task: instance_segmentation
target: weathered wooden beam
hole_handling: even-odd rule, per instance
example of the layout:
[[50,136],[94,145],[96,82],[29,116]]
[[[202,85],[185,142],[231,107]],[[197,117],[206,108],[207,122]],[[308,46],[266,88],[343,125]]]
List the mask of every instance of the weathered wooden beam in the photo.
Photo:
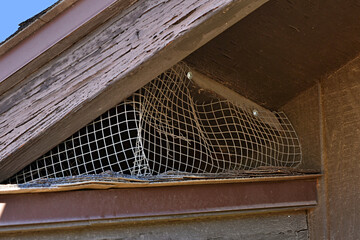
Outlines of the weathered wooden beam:
[[130,7],[79,42],[45,66],[3,95],[0,100],[0,175],[0,181],[4,180],[12,175],[62,141],[86,124],[127,97],[159,74],[173,65],[241,19],[262,5],[267,0],[244,0],[240,1],[228,0],[221,1],[213,0],[183,1],[147,0],[142,0]]

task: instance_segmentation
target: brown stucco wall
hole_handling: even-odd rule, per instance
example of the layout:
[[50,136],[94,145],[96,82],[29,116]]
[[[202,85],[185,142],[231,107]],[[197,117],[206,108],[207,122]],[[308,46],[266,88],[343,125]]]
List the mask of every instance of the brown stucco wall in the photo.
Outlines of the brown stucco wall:
[[32,239],[36,240],[69,239],[111,239],[115,240],[140,239],[158,240],[165,239],[192,239],[205,240],[236,239],[281,240],[285,239],[302,240],[308,239],[308,230],[305,210],[297,212],[289,212],[266,214],[257,214],[237,216],[221,216],[205,218],[192,218],[184,220],[171,220],[171,217],[166,221],[151,221],[151,219],[145,222],[96,224],[89,222],[87,226],[79,227],[70,227],[60,230],[51,229],[39,231],[28,231],[22,232],[19,229],[16,233],[0,234],[0,239]]
[[328,229],[329,239],[360,239],[360,209],[357,202],[360,198],[360,57],[357,57],[327,78],[321,81],[322,91],[323,116],[324,126],[324,137],[325,177],[327,188],[327,203]]
[[313,210],[309,212],[309,219],[310,239],[360,239],[360,208],[356,205],[360,197],[360,56],[340,68],[332,74],[323,78],[314,86],[306,90],[283,106],[282,110],[286,112],[298,133],[302,144],[303,158],[302,168],[314,168],[322,171],[323,177],[319,180],[318,197],[318,206]]

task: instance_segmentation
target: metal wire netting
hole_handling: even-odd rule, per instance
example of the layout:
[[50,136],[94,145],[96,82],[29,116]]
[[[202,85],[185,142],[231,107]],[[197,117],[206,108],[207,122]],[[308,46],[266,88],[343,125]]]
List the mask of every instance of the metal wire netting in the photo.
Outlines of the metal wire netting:
[[[225,173],[229,171],[248,170],[263,166],[296,167],[301,161],[301,151],[300,144],[295,131],[284,113],[278,112],[260,111],[237,105],[225,99],[214,96],[200,103],[196,98],[197,85],[187,77],[188,67],[184,64],[180,63],[156,78],[124,101],[108,111],[84,127],[66,140],[10,178],[7,183],[24,183],[41,178],[55,178],[85,174],[97,174],[110,171],[136,176],[156,175],[169,171],[173,171],[193,173]],[[276,116],[276,125],[268,123],[273,121]]]

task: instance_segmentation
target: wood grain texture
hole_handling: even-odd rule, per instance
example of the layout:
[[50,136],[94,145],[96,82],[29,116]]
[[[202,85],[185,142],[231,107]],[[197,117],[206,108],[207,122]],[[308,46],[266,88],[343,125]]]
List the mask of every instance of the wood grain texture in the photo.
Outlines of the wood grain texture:
[[360,6],[357,0],[346,1],[330,0],[325,1],[313,0],[306,1],[300,0],[273,0],[265,4],[252,14],[197,51],[188,58],[189,63],[208,76],[219,81],[240,94],[270,109],[275,110],[300,93],[315,84],[320,78],[334,71],[355,57],[360,51],[360,25],[358,24],[360,12]]
[[143,0],[138,2],[86,37],[23,81],[0,98],[0,172],[0,182],[13,174],[66,138],[96,117],[124,99],[162,72],[229,27],[263,4],[266,0],[222,1],[209,0],[191,1],[187,0],[177,1],[158,0],[158,1]]
[[360,56],[348,63],[326,79],[321,82],[322,87],[323,113],[325,133],[325,138],[326,170],[326,180],[328,192],[327,209],[328,207],[328,229],[329,239],[360,239],[360,210],[358,202],[360,198],[360,163],[359,159],[360,145]]
[[69,225],[64,229],[57,230],[51,229],[40,231],[29,231],[23,230],[15,233],[1,234],[0,239],[34,239],[38,240],[67,239],[120,239],[124,240],[137,239],[160,240],[176,239],[219,240],[224,239],[231,240],[229,239],[276,240],[308,240],[308,231],[305,211],[298,211],[296,212],[290,212],[267,214],[260,214],[240,216],[225,216],[217,215],[217,217],[205,218],[194,218],[179,220],[179,217],[172,219],[168,217],[167,221],[155,221],[150,219],[146,222],[138,222],[123,224],[106,223],[101,225],[91,222],[85,227],[76,227]]
[[[116,1],[112,4],[107,0],[94,5],[87,0],[76,0],[76,3],[66,10],[60,3],[48,14],[51,16],[43,16],[45,20],[39,19],[36,21],[45,22],[59,11],[61,12],[51,23],[45,24],[39,29],[32,29],[32,25],[24,29],[25,32],[29,27],[32,34],[22,40],[15,46],[11,49],[7,49],[7,43],[11,43],[13,39],[8,40],[4,45],[0,47],[0,51],[4,48],[7,52],[0,54],[0,95],[23,80],[60,54],[90,32],[98,27],[114,15],[134,4],[138,0],[126,0]],[[14,39],[22,35],[22,31],[14,36]],[[87,6],[88,3],[93,5],[91,11]],[[73,17],[80,15],[76,22]],[[66,3],[71,4],[74,0],[70,0]],[[90,11],[85,11],[81,8],[86,8]],[[88,19],[92,13],[93,17]],[[103,9],[106,5],[107,8]]]

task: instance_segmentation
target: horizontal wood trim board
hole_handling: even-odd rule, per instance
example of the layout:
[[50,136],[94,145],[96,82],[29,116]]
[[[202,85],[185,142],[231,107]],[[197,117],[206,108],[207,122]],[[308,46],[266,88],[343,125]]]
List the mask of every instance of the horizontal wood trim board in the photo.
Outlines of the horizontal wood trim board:
[[308,180],[295,180],[271,182],[260,182],[213,184],[157,187],[153,188],[132,188],[124,189],[92,190],[46,193],[0,195],[0,226],[52,223],[78,221],[156,216],[203,213],[209,212],[244,211],[276,208],[303,207],[311,207],[317,204],[317,179]]
[[0,160],[0,182],[14,174],[68,137],[89,122],[123,100],[158,75],[175,64],[238,21],[262,5],[266,0],[221,1],[213,0],[183,1],[153,0],[143,0],[136,3],[87,36],[32,75],[11,89],[0,97]]

